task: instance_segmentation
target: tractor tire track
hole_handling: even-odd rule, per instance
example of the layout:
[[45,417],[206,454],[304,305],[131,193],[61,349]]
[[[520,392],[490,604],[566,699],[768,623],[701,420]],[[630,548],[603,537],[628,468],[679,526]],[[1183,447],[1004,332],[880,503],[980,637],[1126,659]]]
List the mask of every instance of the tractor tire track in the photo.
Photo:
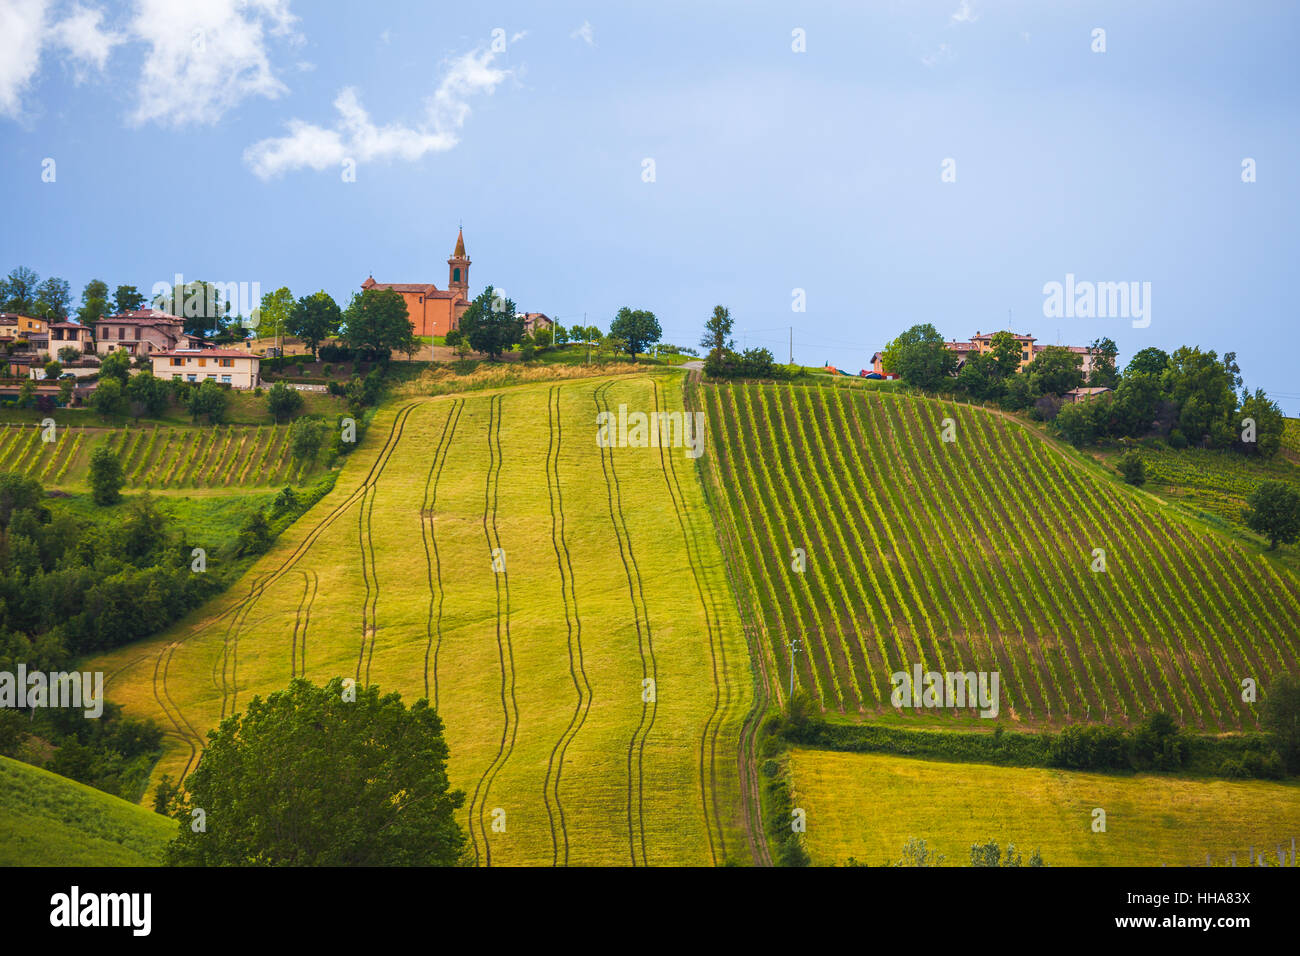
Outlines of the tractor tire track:
[[[230,617],[232,627],[243,619],[268,588],[290,571],[305,555],[330,526],[364,495],[383,470],[401,439],[406,419],[419,403],[411,402],[399,409],[384,443],[360,486],[316,524],[281,563],[276,569],[255,579],[248,595],[197,627],[188,635],[160,650],[155,669],[155,698],[183,738],[194,748],[194,740],[198,740],[198,748],[203,749],[202,739],[167,692],[165,667],[159,684],[157,671],[165,658],[168,664],[175,649]],[[222,661],[222,715],[225,715],[226,700],[225,659],[228,649],[223,648],[223,653],[217,659]],[[191,755],[180,780],[187,775],[196,757],[197,753]],[[181,726],[177,717],[191,728],[189,736]],[[164,701],[164,697],[176,711],[175,717]],[[213,677],[214,686],[216,681],[214,660]]]
[[[518,706],[515,697],[515,671],[509,629],[510,605],[509,601],[508,568],[506,563],[499,572],[493,568],[497,607],[496,632],[501,672],[501,699],[504,721],[501,742],[497,753],[476,786],[470,810],[471,836],[477,865],[479,858],[478,842],[473,833],[474,809],[477,805],[477,821],[484,845],[483,854],[485,865],[491,867],[491,847],[483,817],[490,790],[498,772],[509,759],[513,751],[518,724]],[[500,435],[502,397],[499,393],[490,399],[488,437],[490,459],[484,490],[483,528],[491,559],[495,561],[498,554],[503,555],[496,519],[501,460]],[[507,703],[507,683],[509,699]]]
[[[692,527],[689,533],[684,515],[685,499],[676,471],[672,449],[665,451],[662,435],[658,441],[662,472],[682,536],[698,598],[704,615],[709,644],[714,695],[713,707],[701,735],[699,766],[702,808],[714,866],[718,865],[718,851],[726,859],[725,835],[718,805],[717,762],[717,745],[720,729],[731,706],[731,690],[717,609],[706,597],[701,578],[703,559]],[[666,400],[662,399],[660,383],[651,380],[655,413],[666,411]],[[717,828],[717,847],[709,824],[710,794],[712,798],[713,825]],[[721,656],[721,682],[719,678],[719,660]],[[706,749],[708,756],[708,771],[706,776]],[[659,428],[657,418],[651,427]],[[691,414],[684,409],[683,416]]]
[[[548,412],[551,424],[551,440],[548,446],[547,471],[552,523],[552,542],[561,579],[561,594],[565,609],[570,673],[577,699],[569,724],[552,750],[548,763],[543,795],[551,825],[553,848],[553,865],[560,865],[560,848],[550,804],[552,793],[559,820],[560,837],[563,842],[563,864],[567,866],[569,861],[569,843],[563,808],[560,798],[560,783],[567,749],[584,724],[592,702],[592,690],[584,668],[581,640],[581,625],[570,555],[565,534],[566,529],[559,475],[560,448],[562,439],[561,405],[560,400],[561,386],[553,386],[548,393]],[[551,411],[551,398],[555,407]]]
[[[311,607],[314,602],[318,586],[318,577],[314,571],[303,570],[304,590],[297,609],[294,628],[291,638],[291,678],[305,677],[306,661],[306,639]],[[299,642],[301,634],[301,656],[299,652]],[[301,669],[298,667],[301,659]]]
[[[759,866],[774,866],[767,842],[761,808],[761,785],[758,774],[757,743],[761,722],[770,705],[769,687],[772,679],[762,650],[763,628],[759,622],[750,620],[750,610],[740,598],[742,591],[738,581],[733,578],[740,558],[732,542],[739,543],[739,534],[720,504],[711,509],[716,516],[717,539],[724,558],[724,567],[737,602],[737,609],[745,636],[750,659],[753,663],[755,699],[742,725],[738,750],[738,761],[747,840],[754,863]],[[711,457],[707,465],[696,464],[701,472],[702,486],[706,496],[711,494],[721,503],[723,493],[720,480]],[[685,407],[688,412],[702,411],[704,407],[698,402],[699,370],[695,369],[689,373]]]
[[[625,520],[620,485],[615,468],[613,449],[609,449],[608,459],[602,446],[601,453],[602,471],[605,479],[609,514],[618,540],[620,556],[628,583],[629,596],[632,603],[643,677],[642,712],[637,728],[629,742],[627,758],[628,788],[627,816],[629,831],[629,845],[633,866],[637,865],[637,846],[639,842],[641,865],[648,865],[644,824],[644,746],[657,714],[657,664],[654,657],[652,636],[641,579]],[[593,394],[597,410],[609,414],[608,393],[614,383],[610,381],[598,387]],[[644,680],[651,679],[652,701],[648,708],[644,697]],[[634,800],[633,776],[636,780]],[[635,775],[633,769],[634,756],[636,764]]]
[[430,597],[429,613],[426,622],[427,643],[424,664],[425,697],[429,700],[429,664],[431,651],[433,659],[433,708],[437,711],[439,699],[438,659],[441,643],[441,625],[444,596],[441,572],[441,563],[437,545],[434,521],[438,485],[465,403],[464,399],[452,401],[426,482],[421,512],[421,530],[425,553]]
[[197,756],[201,742],[196,746],[195,740],[187,730],[181,724],[177,716],[163,699],[167,696],[160,682],[160,674],[165,658],[169,660],[167,653],[169,649],[174,650],[176,643],[174,642],[156,656],[152,681],[154,697],[175,729],[175,734],[190,748],[190,755],[181,776],[181,780],[187,775]]

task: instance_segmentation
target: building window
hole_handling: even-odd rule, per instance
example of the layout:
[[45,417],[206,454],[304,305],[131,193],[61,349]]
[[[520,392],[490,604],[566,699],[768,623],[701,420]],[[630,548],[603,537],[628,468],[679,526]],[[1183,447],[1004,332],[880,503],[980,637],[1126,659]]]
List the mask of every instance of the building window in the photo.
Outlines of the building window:
[[1028,351],[1022,351],[1022,361],[1027,361],[1029,357]]
[[186,375],[187,381],[192,382],[196,382],[197,378],[196,374],[192,373]]
[[453,269],[453,282],[459,282],[461,278],[461,271],[459,267]]
[[223,383],[230,384],[232,383],[232,375],[226,374],[221,376],[221,380]]
[[233,367],[233,358],[223,358],[219,360],[219,365],[222,367]]
[[134,340],[139,341],[141,336],[141,331],[138,326],[133,329],[133,336]]
[[125,338],[125,327],[117,327],[117,339],[120,341]]
[[170,358],[170,366],[184,366],[184,359],[175,355]]

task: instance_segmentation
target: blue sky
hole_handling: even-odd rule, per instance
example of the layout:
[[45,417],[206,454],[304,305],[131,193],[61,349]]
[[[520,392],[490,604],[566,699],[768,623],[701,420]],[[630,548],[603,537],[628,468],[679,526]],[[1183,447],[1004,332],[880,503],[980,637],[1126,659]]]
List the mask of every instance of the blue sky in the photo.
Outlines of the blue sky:
[[[501,285],[521,308],[606,325],[621,305],[656,311],[668,341],[694,345],[714,304],[731,307],[739,344],[765,344],[784,361],[792,326],[796,361],[858,370],[899,329],[928,320],[949,338],[1007,327],[1075,345],[1109,334],[1126,358],[1147,345],[1236,350],[1248,385],[1264,387],[1293,415],[1300,411],[1293,308],[1298,203],[1297,9],[1284,3],[996,3],[992,2],[537,4],[192,0],[188,3],[0,0],[0,177],[6,228],[0,231],[0,272],[21,264],[81,287],[92,277],[149,288],[174,276],[331,292],[343,304],[363,280],[447,283],[446,261],[463,220],[474,290]],[[1150,325],[1135,329],[1127,318],[1045,318],[1043,285],[1070,274],[1087,281],[1151,282]],[[1242,182],[1243,159],[1256,161],[1256,182]],[[941,181],[944,160],[955,161],[956,182]],[[42,182],[44,159],[55,160],[55,181]],[[343,160],[356,161],[355,182],[343,181]],[[1093,52],[1095,28],[1105,29],[1105,52]],[[807,311],[792,311],[796,288],[804,290]]]

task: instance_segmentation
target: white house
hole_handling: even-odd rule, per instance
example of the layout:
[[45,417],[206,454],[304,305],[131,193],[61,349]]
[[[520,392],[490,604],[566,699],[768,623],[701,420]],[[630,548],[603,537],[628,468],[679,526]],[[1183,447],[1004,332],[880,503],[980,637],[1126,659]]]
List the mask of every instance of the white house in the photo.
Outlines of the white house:
[[150,352],[154,375],[159,378],[201,383],[207,379],[239,389],[253,389],[260,383],[260,357],[241,350],[214,348],[204,349],[179,349]]

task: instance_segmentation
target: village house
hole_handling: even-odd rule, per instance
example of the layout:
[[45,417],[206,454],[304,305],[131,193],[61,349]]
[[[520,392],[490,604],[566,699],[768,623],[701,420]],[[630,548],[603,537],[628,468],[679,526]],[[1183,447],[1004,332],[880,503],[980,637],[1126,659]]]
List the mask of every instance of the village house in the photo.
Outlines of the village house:
[[1066,392],[1062,397],[1066,404],[1070,404],[1088,401],[1100,395],[1112,390],[1108,387],[1079,387]]
[[66,347],[75,347],[84,353],[94,352],[94,338],[92,329],[79,323],[70,321],[64,321],[49,324],[49,344],[52,358],[56,358],[59,350]]
[[444,336],[451,330],[458,327],[460,319],[469,305],[468,279],[471,260],[466,254],[462,230],[458,235],[452,257],[448,259],[449,276],[447,290],[439,290],[434,283],[380,283],[370,276],[362,284],[361,289],[394,290],[402,296],[416,336]]
[[48,330],[48,323],[43,319],[10,312],[0,312],[0,339],[28,338],[32,335],[45,335]]
[[549,317],[542,313],[535,312],[523,313],[524,327],[524,331],[526,335],[535,335],[539,329],[548,332],[554,329],[554,321]]
[[260,381],[260,358],[243,350],[216,348],[190,348],[162,351],[155,351],[150,354],[154,376],[161,379],[169,379],[198,383],[209,380],[238,389],[251,389],[257,387]]
[[188,349],[204,347],[204,338],[184,332],[183,318],[153,308],[104,317],[95,323],[94,335],[96,352],[101,356],[120,349],[133,356],[143,355],[180,348]]

